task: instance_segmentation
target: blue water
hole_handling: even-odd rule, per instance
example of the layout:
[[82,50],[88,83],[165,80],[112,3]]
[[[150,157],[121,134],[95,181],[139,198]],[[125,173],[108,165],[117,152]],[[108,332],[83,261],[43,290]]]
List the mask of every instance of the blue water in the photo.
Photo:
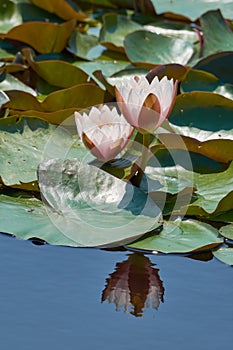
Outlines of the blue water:
[[[102,293],[108,281],[116,279],[121,275],[121,269],[129,266],[129,261],[138,259],[132,252],[113,252],[90,249],[78,249],[45,245],[37,246],[28,241],[23,241],[0,234],[0,349],[7,350],[16,349],[29,350],[100,349],[127,349],[167,349],[232,349],[233,301],[233,269],[213,259],[207,262],[199,261],[177,256],[142,256],[143,263],[138,277],[131,271],[130,277],[134,292],[143,291],[143,284],[134,286],[139,277],[144,279],[148,270],[159,277],[161,291],[164,289],[164,302],[160,301],[159,309],[145,308],[142,317],[137,317],[122,310],[117,312],[115,304],[107,301],[101,302]],[[144,269],[144,263],[151,265]],[[117,263],[118,273],[114,273]]]

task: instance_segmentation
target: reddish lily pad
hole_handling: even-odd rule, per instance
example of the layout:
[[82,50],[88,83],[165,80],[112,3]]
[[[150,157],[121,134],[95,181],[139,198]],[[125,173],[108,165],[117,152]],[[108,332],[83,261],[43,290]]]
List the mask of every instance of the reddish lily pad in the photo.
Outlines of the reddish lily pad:
[[72,2],[73,6],[68,1],[62,0],[30,0],[30,2],[39,7],[44,9],[49,12],[54,13],[58,16],[65,20],[75,19],[79,21],[84,21],[87,17],[86,13],[81,12],[79,8],[73,3]]
[[[29,45],[40,53],[60,52],[66,47],[67,41],[75,27],[75,20],[71,20],[61,24],[49,23],[35,21],[31,22],[27,22],[14,27],[3,37],[6,39],[15,40]],[[38,32],[40,36],[38,41]]]

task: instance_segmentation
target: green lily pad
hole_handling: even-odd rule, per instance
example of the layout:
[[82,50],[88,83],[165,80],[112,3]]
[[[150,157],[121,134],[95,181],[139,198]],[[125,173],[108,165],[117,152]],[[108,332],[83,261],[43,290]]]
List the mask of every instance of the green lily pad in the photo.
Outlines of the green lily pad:
[[232,119],[233,101],[226,98],[220,95],[209,92],[203,92],[196,91],[182,94],[177,97],[174,107],[169,117],[169,121],[171,125],[171,130],[181,135],[190,137],[202,141],[206,141],[216,139],[224,139],[233,140],[233,128]]
[[158,252],[169,253],[183,253],[192,252],[197,250],[215,247],[223,242],[223,239],[218,237],[218,231],[213,227],[205,223],[190,219],[181,221],[180,220],[164,222],[163,228],[160,233],[154,233],[145,238],[142,238],[135,242],[126,246],[130,247],[129,248],[146,250]]
[[233,224],[229,224],[231,225],[222,226],[219,231],[221,234],[223,236],[229,239],[233,240]]
[[106,49],[104,46],[99,44],[99,40],[96,36],[92,35],[89,35],[81,33],[77,30],[74,30],[69,40],[68,45],[66,48],[67,50],[77,56],[86,60],[92,60],[98,58]]
[[233,265],[233,248],[227,248],[223,247],[213,251],[213,255],[219,260],[224,263],[228,265]]
[[19,10],[17,6],[13,1],[7,0],[0,0],[0,6],[1,10],[0,17],[0,33],[6,33],[13,27],[22,23],[22,17]]
[[77,160],[52,159],[39,165],[38,178],[39,184],[43,198],[55,211],[61,214],[59,220],[55,220],[51,217],[54,224],[67,236],[76,242],[85,246],[118,246],[141,236],[148,231],[160,225],[161,214],[160,210],[146,194],[130,184],[119,179],[94,166],[78,162]]
[[112,50],[117,50],[124,51],[124,39],[129,33],[133,32],[142,28],[142,26],[135,22],[122,15],[111,13],[103,16],[103,26],[101,30],[99,39],[101,44],[107,47]]
[[176,14],[185,16],[189,18],[193,21],[200,17],[204,13],[210,10],[214,10],[220,9],[226,18],[232,18],[233,14],[232,3],[227,0],[217,0],[213,1],[205,0],[195,0],[195,3],[193,0],[179,1],[172,1],[166,0],[168,1],[160,0],[150,0],[157,14],[160,14],[164,12],[171,12]]
[[[198,197],[198,199],[192,203],[189,207],[191,213],[193,207],[200,207],[206,211],[204,212],[211,213],[215,212],[219,204],[224,198],[228,196],[232,197],[233,192],[233,179],[232,175],[233,167],[233,161],[227,170],[218,173],[212,174],[200,174],[196,175],[194,181],[197,187],[196,193]],[[225,204],[225,208],[220,208],[220,211],[224,211],[227,210],[232,209],[232,198],[230,200],[228,197],[228,201]]]
[[210,73],[204,71],[192,69],[190,69],[181,84],[181,90],[182,92],[201,91],[208,91],[212,92],[217,88],[219,81],[219,79],[214,75]]
[[[193,187],[193,181],[191,171],[190,173],[186,172],[186,177],[182,176],[184,169],[178,166],[176,167],[165,168],[161,167],[155,167],[147,166],[145,170],[146,178],[147,184],[149,192],[160,191],[172,194],[176,194],[181,191],[187,187]],[[179,171],[181,171],[181,175],[180,177]]]
[[162,21],[160,22],[150,23],[149,25],[145,25],[144,28],[145,29],[153,33],[160,34],[171,37],[175,38],[179,38],[185,41],[187,41],[193,44],[197,41],[197,37],[198,38],[196,33],[189,25],[185,24],[170,22],[166,21]]
[[216,215],[213,215],[207,216],[207,219],[212,221],[226,223],[233,223],[233,209],[231,210],[229,210],[224,212],[216,213]]
[[183,92],[200,91],[205,91],[214,92],[222,95],[226,97],[227,98],[233,99],[233,84],[230,84],[222,82],[214,75],[208,72],[197,70],[193,69],[189,70],[184,80],[182,81],[181,86],[181,91]]
[[47,142],[52,136],[54,155],[55,156],[61,155],[73,146],[75,156],[81,155],[85,149],[81,144],[72,145],[70,135],[64,130],[41,120],[32,118],[22,118],[19,120],[15,117],[0,119],[0,145],[0,176],[4,184],[8,186],[12,186],[27,189],[36,190],[37,168],[44,156],[43,153]]
[[211,11],[206,13],[200,17],[200,21],[202,28],[204,41],[203,50],[203,56],[207,56],[216,52],[223,51],[228,51],[233,49],[233,33],[226,23],[219,9],[215,11]]
[[[233,169],[233,161],[226,170],[217,172],[212,169],[212,173],[201,174],[193,171],[191,169],[187,170],[184,166],[178,165],[179,159],[177,156],[176,166],[148,166],[146,169],[146,174],[148,178],[149,190],[153,192],[155,190],[169,192],[174,194],[186,188],[194,188],[194,196],[187,199],[185,206],[189,215],[197,215],[201,214],[206,216],[211,213],[215,215],[220,212],[226,211],[232,209],[233,183],[232,173]],[[190,159],[186,161],[182,160],[186,166],[190,166]],[[160,160],[158,156],[156,160]],[[202,211],[198,210],[202,207]]]
[[12,90],[17,90],[27,92],[32,95],[36,96],[37,95],[35,91],[30,87],[27,85],[23,83],[18,79],[12,75],[7,73],[4,80],[0,82],[0,89],[5,90],[3,91]]
[[[80,246],[78,243],[73,241],[63,234],[51,221],[51,216],[56,218],[60,215],[49,208],[50,207],[45,208],[44,204],[39,200],[35,198],[23,197],[22,195],[18,197],[8,196],[0,193],[0,213],[1,217],[0,230],[3,233],[11,234],[21,239],[41,238],[48,243],[68,246]],[[9,211],[11,219],[9,221]]]
[[2,105],[8,102],[9,102],[9,98],[8,97],[4,92],[0,90],[0,108],[1,110]]
[[148,63],[152,65],[159,64],[165,64],[176,63],[184,65],[188,63],[193,54],[194,50],[192,44],[181,39],[177,38],[172,38],[164,35],[152,33],[148,31],[139,30],[127,35],[124,42],[125,48],[126,53],[132,63],[136,64],[141,63]]
[[226,52],[221,52],[210,55],[198,61],[193,67],[193,69],[200,70],[202,70],[213,74],[218,78],[219,78],[222,83],[226,83],[233,84],[233,67],[231,63],[233,59],[233,53],[232,51],[228,51]]

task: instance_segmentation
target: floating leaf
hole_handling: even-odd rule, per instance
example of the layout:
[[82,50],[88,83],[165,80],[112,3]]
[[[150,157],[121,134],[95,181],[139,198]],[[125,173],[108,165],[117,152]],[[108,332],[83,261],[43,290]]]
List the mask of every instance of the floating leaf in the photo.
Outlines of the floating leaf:
[[[0,213],[1,217],[0,228],[0,232],[11,234],[21,239],[40,238],[51,244],[65,245],[70,246],[80,246],[78,243],[73,241],[63,234],[51,221],[51,217],[57,218],[60,215],[49,208],[46,208],[41,201],[35,198],[25,198],[21,196],[17,197],[13,197],[2,194],[0,194]],[[12,218],[9,221],[9,211]]]
[[226,264],[231,265],[233,265],[233,248],[228,248],[222,247],[218,249],[213,251],[213,255],[219,260]]
[[19,10],[17,6],[13,1],[7,0],[0,0],[0,6],[1,10],[0,17],[0,33],[6,33],[13,27],[22,23],[22,17]]
[[0,82],[0,89],[7,91],[8,90],[16,90],[23,91],[35,96],[37,95],[35,91],[30,87],[27,85],[23,83],[18,79],[12,75],[7,73],[4,80]]
[[233,126],[232,121],[233,101],[230,100],[220,95],[208,92],[198,92],[185,93],[177,96],[175,104],[170,116],[169,115],[169,120],[172,130],[178,134],[194,138],[200,141],[205,141],[215,139],[224,139],[233,140]]
[[229,224],[231,225],[222,226],[219,231],[221,235],[229,239],[233,240],[233,224]]
[[96,36],[92,35],[89,35],[81,33],[77,30],[74,30],[70,38],[68,43],[67,50],[72,53],[78,57],[88,60],[92,60],[98,58],[106,49],[104,46],[99,44],[99,40]]
[[52,93],[48,95],[45,99],[42,104],[44,110],[50,112],[61,109],[65,109],[75,107],[78,109],[83,109],[95,105],[102,103],[104,98],[104,91],[96,85],[89,83],[81,84],[71,87],[67,89],[63,89]]
[[166,76],[170,79],[174,78],[173,79],[175,80],[182,81],[185,76],[186,76],[187,72],[187,68],[179,64],[168,64],[164,65],[160,65],[149,71],[146,76],[149,82],[151,82],[155,76],[158,76],[159,79],[161,79],[165,76]]
[[[187,170],[184,166],[189,167],[191,160],[186,154],[187,160],[181,159],[184,165],[179,165],[180,159],[176,155],[174,159],[176,164],[173,166],[164,166],[166,167],[159,166],[159,157],[156,157],[157,161],[157,165],[148,166],[146,169],[146,174],[149,180],[148,183],[148,189],[151,191],[167,191],[174,194],[182,190],[186,187],[190,187],[194,188],[194,198],[188,197],[185,206],[189,215],[203,215],[208,216],[208,213],[214,213],[226,211],[232,209],[233,185],[232,170],[233,172],[233,161],[226,170],[217,172],[202,174],[191,171],[192,169]],[[202,207],[202,211],[198,210]],[[185,157],[184,152],[182,157]]]
[[[58,129],[53,125],[47,123],[41,120],[32,118],[22,118],[19,120],[15,117],[0,119],[0,171],[0,175],[4,184],[8,186],[18,187],[32,190],[37,188],[35,184],[28,184],[37,181],[37,168],[42,159],[45,146],[48,141],[56,131],[56,135],[54,136],[53,140],[60,152],[54,154],[55,157],[59,153],[61,157],[63,152],[64,152],[72,146],[69,134],[60,128]],[[83,156],[83,146],[77,145],[74,152],[77,158],[79,154]]]
[[49,12],[54,13],[58,16],[65,20],[75,19],[79,21],[84,21],[87,17],[87,15],[81,12],[77,5],[75,8],[75,4],[68,1],[62,0],[48,0],[50,1],[44,0],[30,0],[30,2],[37,6],[42,8]]
[[200,22],[202,27],[204,42],[203,51],[203,55],[206,56],[215,53],[215,52],[233,50],[233,32],[228,26],[223,17],[219,9],[215,11],[211,11],[206,13],[200,17]]
[[[217,208],[219,204],[224,198],[233,193],[233,179],[232,175],[233,167],[233,161],[227,170],[218,173],[212,174],[200,174],[195,176],[195,182],[197,187],[196,194],[198,195],[198,199],[189,206],[190,211],[190,215],[192,211],[192,207],[200,207],[204,209],[208,213],[213,213]],[[219,210],[222,211],[232,209],[232,203],[229,199],[226,204],[228,206],[223,210]]]
[[187,151],[194,152],[200,154],[217,161],[218,162],[228,163],[229,161],[233,160],[233,140],[219,139],[218,140],[198,141],[197,139],[180,135],[175,133],[159,132],[157,135],[158,139],[165,145],[164,148],[170,149],[181,149]]
[[48,61],[44,61],[34,62],[30,64],[34,71],[43,79],[50,84],[58,87],[67,88],[79,84],[86,83],[88,79],[88,75],[81,69],[69,63],[64,61],[54,60],[50,60]]
[[192,0],[181,1],[177,1],[151,0],[151,1],[157,14],[160,14],[164,12],[171,12],[176,14],[185,16],[189,17],[193,22],[204,13],[209,10],[220,9],[225,17],[232,18],[233,14],[232,3],[227,0],[217,0],[213,1],[205,0],[196,0],[195,2]]
[[85,246],[116,246],[129,242],[142,235],[149,230],[158,227],[161,214],[160,210],[146,194],[130,184],[120,180],[115,177],[96,167],[73,160],[52,159],[39,165],[39,185],[44,199],[53,209],[61,214],[58,220],[51,218],[56,226],[66,235],[71,239]]
[[50,122],[58,124],[65,120],[68,116],[72,115],[75,110],[78,110],[102,103],[104,99],[104,90],[93,84],[86,83],[74,86],[67,89],[63,89],[50,94],[45,98],[43,102],[39,102],[35,97],[28,93],[21,91],[7,91],[7,94],[11,101],[7,105],[11,110],[12,115],[16,114],[21,115],[37,116]]
[[183,92],[200,91],[205,91],[214,92],[222,95],[226,97],[227,98],[233,99],[233,84],[224,83],[214,75],[208,72],[202,71],[203,70],[198,70],[190,69],[181,84],[181,91]]
[[199,91],[210,91],[210,92],[214,91],[217,87],[219,83],[219,79],[214,75],[210,73],[204,71],[192,69],[190,69],[181,84],[181,86],[182,92]]
[[175,38],[179,38],[185,41],[187,41],[193,44],[197,41],[197,33],[189,26],[191,25],[183,24],[184,23],[179,24],[178,22],[166,21],[162,21],[160,22],[150,23],[149,25],[145,25],[144,28],[145,29],[153,33],[160,34],[171,37]]
[[[2,106],[2,105],[8,102],[9,102],[9,98],[8,97],[4,92],[0,90],[0,110]],[[1,87],[1,82],[0,85]]]
[[147,250],[152,251],[156,251],[166,253],[185,253],[217,246],[223,242],[223,239],[218,237],[218,233],[217,229],[205,223],[190,219],[181,221],[180,220],[164,222],[163,228],[160,233],[154,233],[145,238],[142,238],[137,241],[133,243],[128,245],[129,248]]
[[227,52],[221,52],[210,55],[200,60],[197,64],[193,66],[193,69],[200,70],[202,70],[213,74],[217,77],[219,78],[222,83],[226,83],[233,84],[233,68],[231,63],[233,59],[233,54],[232,50]]
[[133,32],[142,28],[142,26],[137,23],[132,21],[125,16],[117,14],[111,13],[103,16],[103,26],[100,33],[100,43],[105,46],[112,50],[124,51],[124,40],[127,34]]
[[[34,22],[27,22],[14,27],[4,36],[5,39],[16,40],[25,43],[29,45],[36,50],[41,53],[60,52],[66,47],[67,41],[75,27],[75,20],[71,20],[60,24],[32,21]],[[40,36],[38,41],[38,32]]]
[[125,51],[131,62],[138,65],[144,63],[150,64],[152,66],[156,64],[165,64],[176,63],[185,65],[190,59],[194,52],[193,47],[190,43],[178,38],[173,38],[159,34],[152,33],[148,31],[139,30],[126,36],[125,41]]
[[153,167],[149,165],[145,168],[146,179],[143,180],[147,182],[149,192],[160,191],[172,194],[175,194],[181,191],[187,187],[193,187],[193,181],[191,171],[190,173],[186,172],[186,176],[182,176],[184,169],[178,166],[176,167],[160,167],[162,166]]

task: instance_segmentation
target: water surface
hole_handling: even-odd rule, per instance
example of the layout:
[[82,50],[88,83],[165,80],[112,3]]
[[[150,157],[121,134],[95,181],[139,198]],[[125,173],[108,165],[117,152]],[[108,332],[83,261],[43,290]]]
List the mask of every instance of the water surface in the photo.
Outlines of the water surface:
[[[0,296],[0,348],[6,350],[21,349],[26,350],[103,349],[121,349],[134,350],[147,348],[154,349],[224,349],[232,349],[233,299],[233,287],[232,268],[221,263],[215,259],[205,262],[172,255],[165,256],[141,255],[126,251],[114,252],[92,249],[79,249],[46,245],[37,246],[28,241],[23,241],[0,234],[0,277],[1,281]],[[153,300],[148,308],[142,307],[150,295]],[[120,306],[127,299],[129,304]],[[136,306],[130,307],[132,301]],[[127,287],[131,289],[127,295]]]

